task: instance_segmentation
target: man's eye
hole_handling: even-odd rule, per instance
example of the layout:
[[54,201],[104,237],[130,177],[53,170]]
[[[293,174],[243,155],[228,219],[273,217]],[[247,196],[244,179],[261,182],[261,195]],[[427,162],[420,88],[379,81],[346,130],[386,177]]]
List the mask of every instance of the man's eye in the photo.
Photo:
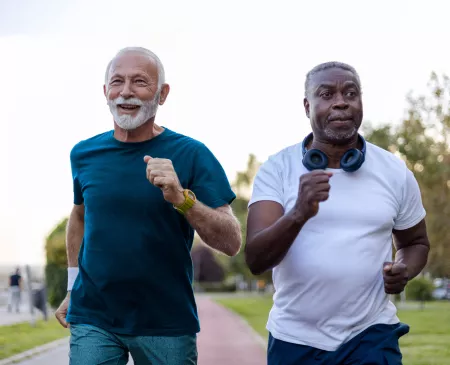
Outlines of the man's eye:
[[331,93],[327,91],[325,92],[323,92],[319,95],[322,97],[327,98],[331,97]]
[[355,91],[348,91],[347,94],[347,96],[351,97],[355,97],[357,95]]
[[111,85],[114,85],[122,83],[121,82],[121,80],[116,80],[118,79],[111,81]]

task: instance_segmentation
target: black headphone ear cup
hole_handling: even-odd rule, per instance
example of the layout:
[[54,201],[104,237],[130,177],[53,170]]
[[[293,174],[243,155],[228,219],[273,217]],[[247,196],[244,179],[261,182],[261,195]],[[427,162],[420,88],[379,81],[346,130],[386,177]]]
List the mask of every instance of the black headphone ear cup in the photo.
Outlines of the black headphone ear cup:
[[326,169],[328,166],[328,157],[321,151],[317,149],[311,149],[306,152],[303,157],[302,161],[304,166],[310,171],[318,169]]
[[364,154],[358,149],[355,148],[348,150],[342,157],[340,161],[340,165],[343,170],[347,172],[353,172],[359,169],[363,163],[365,159],[365,158]]

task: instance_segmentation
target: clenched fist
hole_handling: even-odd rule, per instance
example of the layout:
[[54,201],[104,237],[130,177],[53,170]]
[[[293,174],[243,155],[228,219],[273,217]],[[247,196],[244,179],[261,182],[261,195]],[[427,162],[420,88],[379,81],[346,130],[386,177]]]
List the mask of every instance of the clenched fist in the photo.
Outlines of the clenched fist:
[[70,325],[66,320],[66,318],[70,301],[70,292],[68,292],[65,298],[62,302],[59,307],[55,312],[55,316],[58,321],[63,327],[68,328],[70,327]]
[[398,294],[402,292],[408,282],[408,272],[407,267],[404,263],[398,262],[388,263],[388,262],[383,265],[383,275],[385,292],[388,294]]
[[153,158],[149,156],[145,156],[143,161],[147,164],[146,171],[147,179],[154,185],[160,188],[166,201],[176,206],[183,204],[185,200],[183,193],[183,189],[180,183],[177,175],[175,171],[171,159]]
[[315,170],[301,176],[300,179],[299,189],[297,201],[294,208],[297,209],[306,220],[311,218],[317,214],[319,209],[319,203],[327,200],[329,196],[330,185],[329,180],[333,173],[320,170]]

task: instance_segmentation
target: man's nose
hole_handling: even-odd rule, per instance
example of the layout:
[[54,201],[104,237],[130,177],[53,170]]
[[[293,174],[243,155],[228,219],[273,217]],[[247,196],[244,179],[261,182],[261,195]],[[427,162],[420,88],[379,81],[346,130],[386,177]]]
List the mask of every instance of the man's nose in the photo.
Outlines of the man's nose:
[[333,104],[333,108],[338,109],[344,109],[348,108],[348,103],[345,98],[341,93],[336,93],[335,99]]
[[123,85],[123,87],[120,93],[120,95],[124,98],[129,98],[133,96],[133,90],[132,92],[131,82],[128,80],[126,80]]

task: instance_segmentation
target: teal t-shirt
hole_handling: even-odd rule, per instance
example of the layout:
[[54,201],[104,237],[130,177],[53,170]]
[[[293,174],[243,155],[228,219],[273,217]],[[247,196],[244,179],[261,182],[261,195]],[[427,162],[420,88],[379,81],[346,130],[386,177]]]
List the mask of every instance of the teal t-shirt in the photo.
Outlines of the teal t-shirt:
[[114,132],[110,131],[80,142],[72,150],[70,155],[73,179],[74,204],[85,204],[85,225],[84,236],[79,255],[79,274],[73,286],[67,319],[70,323],[94,325],[117,334],[173,336],[197,333],[200,329],[192,285],[193,269],[190,253],[195,232],[184,216],[177,212],[170,203],[166,202],[160,189],[152,185],[146,178],[146,165],[142,158],[146,155],[153,157],[170,159],[183,187],[193,191],[200,202],[212,208],[230,204],[235,198],[223,168],[212,153],[204,144],[166,128],[161,134],[148,141],[133,143],[120,142],[114,138]]

